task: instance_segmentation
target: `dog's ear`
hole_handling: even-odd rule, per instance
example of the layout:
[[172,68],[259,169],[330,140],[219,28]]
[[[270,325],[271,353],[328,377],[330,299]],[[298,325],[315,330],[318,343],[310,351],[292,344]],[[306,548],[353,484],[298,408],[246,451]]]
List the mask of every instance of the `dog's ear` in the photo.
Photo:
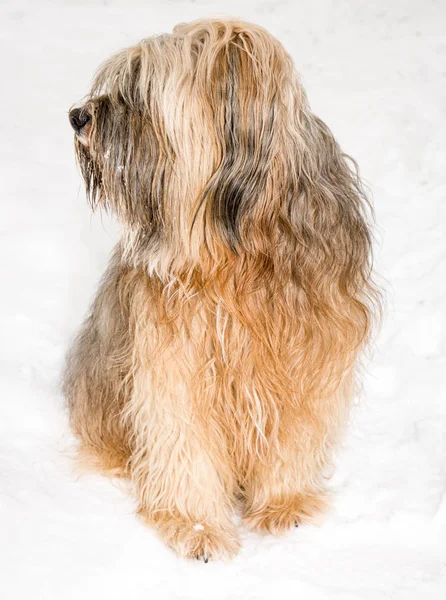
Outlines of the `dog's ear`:
[[[371,255],[371,235],[370,230],[371,206],[364,192],[355,161],[342,152],[328,127],[306,108],[300,113],[298,134],[294,139],[294,158],[288,155],[286,173],[287,198],[282,215],[287,222],[293,240],[291,245],[297,249],[300,255],[313,263],[312,268],[319,278],[324,273],[333,280],[337,280],[340,287],[349,289],[361,285],[369,278]],[[294,159],[294,168],[290,163]]]
[[372,262],[372,236],[371,232],[372,210],[361,183],[356,163],[342,152],[328,127],[304,105],[298,116],[296,132],[286,150],[283,188],[286,192],[280,213],[280,226],[284,260],[288,261],[290,279],[302,291],[302,306],[307,306],[309,311],[301,310],[302,322],[307,318],[308,330],[322,332],[320,345],[327,359],[335,360],[336,354],[355,352],[368,338],[372,330],[375,315],[380,313],[380,296],[371,278]]
[[[251,228],[256,226],[254,219],[255,208],[264,196],[275,150],[273,141],[275,121],[276,101],[273,87],[263,84],[262,73],[270,67],[264,64],[253,56],[254,49],[250,39],[241,33],[236,38],[222,49],[213,66],[209,97],[218,148],[219,161],[215,171],[204,189],[201,206],[206,205],[207,219],[224,243],[232,252],[237,253],[246,246],[247,236],[253,233],[246,230],[248,220]],[[268,219],[267,212],[274,207],[263,206],[263,218]]]

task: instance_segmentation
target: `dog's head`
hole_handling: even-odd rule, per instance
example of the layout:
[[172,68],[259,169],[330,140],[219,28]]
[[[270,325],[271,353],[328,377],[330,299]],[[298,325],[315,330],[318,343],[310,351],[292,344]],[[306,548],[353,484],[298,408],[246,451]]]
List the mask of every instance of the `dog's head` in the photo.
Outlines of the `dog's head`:
[[[122,51],[103,64],[96,76],[86,102],[70,111],[69,117],[76,134],[76,151],[92,204],[109,206],[129,228],[138,229],[147,237],[174,243],[181,240],[184,248],[189,248],[197,235],[201,244],[212,246],[212,228],[233,252],[252,236],[253,210],[266,223],[272,219],[277,206],[266,193],[271,186],[271,171],[286,170],[284,146],[289,144],[289,129],[295,127],[297,115],[304,100],[290,59],[280,44],[262,28],[240,22],[210,20],[176,26],[173,33],[144,40],[134,47]],[[293,148],[292,163],[297,162]]]
[[70,121],[76,133],[77,155],[92,204],[110,207],[124,224],[126,250],[147,260],[162,255],[166,265],[187,260],[190,264],[225,264],[235,256],[255,257],[275,273],[296,264],[306,265],[306,275],[326,270],[330,278],[335,265],[343,264],[346,270],[367,262],[370,240],[361,214],[365,203],[355,171],[350,169],[328,128],[311,113],[292,61],[280,43],[261,27],[235,21],[209,20],[176,26],[172,34],[153,37],[115,55],[100,67],[85,104],[70,111]]

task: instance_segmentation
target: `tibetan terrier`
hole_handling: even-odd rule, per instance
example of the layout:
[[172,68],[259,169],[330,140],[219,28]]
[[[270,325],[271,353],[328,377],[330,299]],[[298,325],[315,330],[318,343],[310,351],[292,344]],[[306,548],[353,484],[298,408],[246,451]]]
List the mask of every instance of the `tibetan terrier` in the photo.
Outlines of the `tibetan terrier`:
[[244,526],[255,531],[277,533],[314,519],[327,507],[324,474],[357,386],[358,356],[369,343],[380,299],[371,278],[371,238],[368,205],[353,161],[343,154],[326,124],[312,113],[289,55],[278,41],[258,26],[231,20],[203,20],[175,27],[172,33],[149,38],[107,60],[98,71],[87,99],[68,114],[75,133],[75,150],[92,208],[102,207],[115,213],[123,229],[90,311],[69,355],[64,382],[72,429],[78,440],[80,457],[99,471],[128,478],[137,501],[138,512],[181,556],[208,559],[234,555],[240,546],[232,517],[235,506],[241,508]]

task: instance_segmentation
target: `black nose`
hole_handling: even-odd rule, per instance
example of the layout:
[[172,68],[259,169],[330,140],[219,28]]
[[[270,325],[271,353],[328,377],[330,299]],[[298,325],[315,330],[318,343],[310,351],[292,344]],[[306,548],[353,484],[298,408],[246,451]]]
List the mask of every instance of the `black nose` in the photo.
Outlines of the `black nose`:
[[74,130],[79,134],[84,126],[91,120],[91,116],[88,112],[83,109],[79,108],[75,108],[70,111],[69,116],[70,123]]

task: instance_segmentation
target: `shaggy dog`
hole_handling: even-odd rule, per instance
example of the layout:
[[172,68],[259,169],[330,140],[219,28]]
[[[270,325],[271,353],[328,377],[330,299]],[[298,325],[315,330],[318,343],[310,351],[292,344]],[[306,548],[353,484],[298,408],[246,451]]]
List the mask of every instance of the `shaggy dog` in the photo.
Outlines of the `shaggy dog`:
[[280,43],[260,27],[232,20],[206,20],[177,26],[172,33],[151,38],[115,55],[99,69],[86,102],[70,111],[77,156],[92,206],[110,208],[122,224],[122,233],[88,316],[69,355],[65,381],[71,427],[79,441],[80,457],[102,472],[129,478],[138,501],[138,512],[181,556],[205,559],[235,555],[240,545],[232,518],[235,505],[241,507],[245,527],[274,534],[316,518],[326,507],[324,472],[356,388],[357,357],[368,343],[379,299],[371,278],[371,237],[368,221],[369,207],[353,162],[341,152],[328,127],[311,112],[292,62]]

